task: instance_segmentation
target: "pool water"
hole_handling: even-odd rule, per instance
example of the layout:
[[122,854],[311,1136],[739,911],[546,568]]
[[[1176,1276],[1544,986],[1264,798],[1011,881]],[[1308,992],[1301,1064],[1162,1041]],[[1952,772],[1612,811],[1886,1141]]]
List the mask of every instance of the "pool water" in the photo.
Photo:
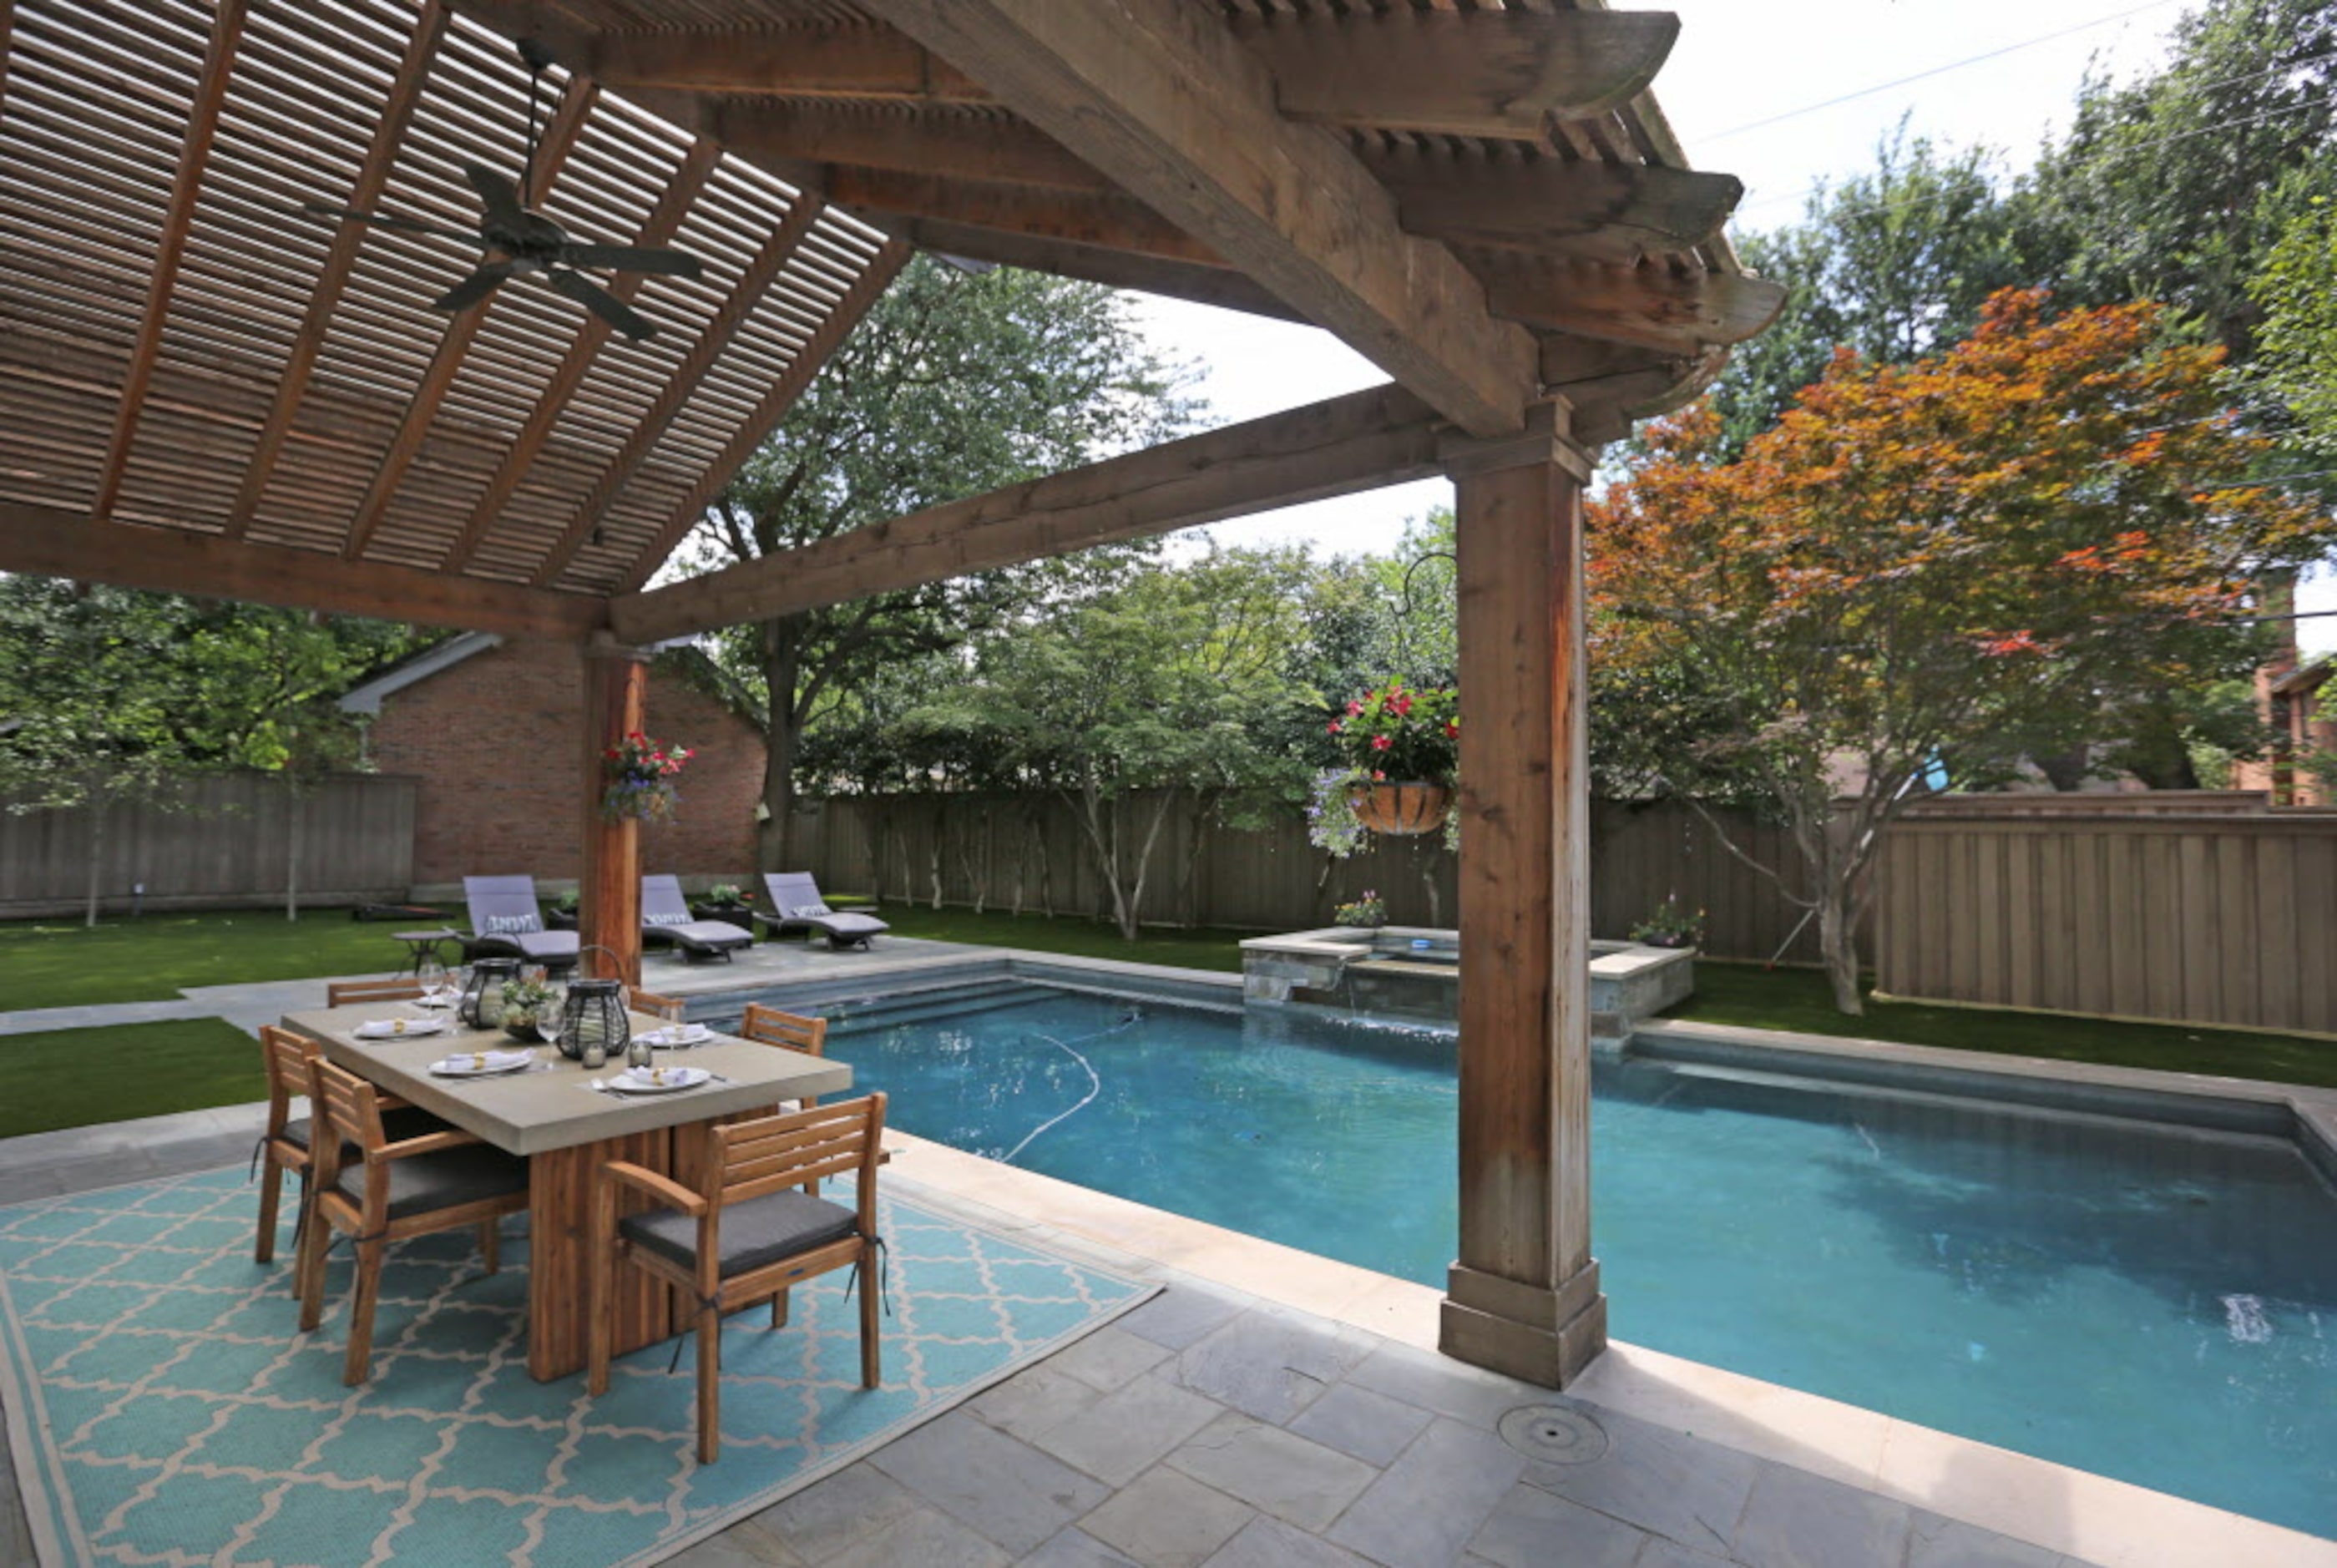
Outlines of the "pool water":
[[[2326,1536],[2337,1530],[2337,1194],[2289,1142],[1681,1063],[1600,1063],[1594,1073],[1593,1238],[1617,1338]],[[1449,1030],[1384,1025],[1275,1010],[1217,1011],[1014,983],[829,1009],[829,1054],[854,1064],[856,1086],[891,1094],[890,1120],[908,1132],[1131,1200],[1440,1288],[1455,1249],[1455,1038]]]

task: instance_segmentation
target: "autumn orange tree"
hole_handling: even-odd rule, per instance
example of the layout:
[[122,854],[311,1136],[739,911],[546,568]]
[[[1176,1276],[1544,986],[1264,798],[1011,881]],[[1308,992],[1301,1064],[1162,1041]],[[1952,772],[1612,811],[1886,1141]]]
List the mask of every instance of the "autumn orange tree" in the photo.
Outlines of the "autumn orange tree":
[[2079,740],[2107,710],[2245,659],[2258,575],[2318,558],[2331,541],[2330,520],[2274,489],[2246,483],[2265,446],[2235,425],[2218,390],[2221,349],[2167,344],[2152,305],[2049,313],[2042,293],[2006,290],[1989,300],[1974,335],[1940,355],[1901,366],[1870,366],[1847,352],[1734,463],[1713,456],[1717,420],[1697,409],[1649,429],[1642,459],[1592,503],[1590,520],[1594,667],[1668,673],[1693,685],[1704,734],[1662,760],[1665,782],[1692,799],[1753,791],[1785,821],[1803,867],[1762,867],[1815,915],[1836,1004],[1861,1013],[1855,945],[1879,833],[1942,765],[1961,781],[2000,774],[2039,741]]

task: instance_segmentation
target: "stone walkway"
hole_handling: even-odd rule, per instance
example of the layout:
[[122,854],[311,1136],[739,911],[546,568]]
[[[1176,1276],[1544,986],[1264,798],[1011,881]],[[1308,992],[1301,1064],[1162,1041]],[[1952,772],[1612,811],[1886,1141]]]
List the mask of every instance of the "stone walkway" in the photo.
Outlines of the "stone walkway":
[[[1218,1568],[2076,1568],[2076,1560],[1602,1406],[1491,1375],[1397,1342],[1127,1256],[1098,1259],[1164,1280],[1166,1290],[1146,1306],[850,1466],[670,1560],[678,1568],[820,1565],[1182,1564]],[[259,1125],[259,1107],[240,1107],[0,1141],[0,1205],[242,1161]],[[0,1464],[0,1564],[34,1561],[12,1467]],[[995,1213],[904,1181],[904,1196],[996,1223]]]

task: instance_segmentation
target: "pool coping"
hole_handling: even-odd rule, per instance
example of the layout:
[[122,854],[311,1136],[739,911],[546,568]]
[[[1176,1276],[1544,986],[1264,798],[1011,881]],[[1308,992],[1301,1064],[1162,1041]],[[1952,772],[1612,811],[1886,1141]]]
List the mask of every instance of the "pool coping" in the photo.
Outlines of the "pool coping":
[[[1862,1488],[2106,1567],[2244,1562],[2254,1568],[2337,1568],[2337,1542],[1627,1342],[1612,1341],[1565,1395]],[[978,1207],[1003,1223],[1120,1257],[1121,1267],[1158,1266],[1420,1348],[1437,1350],[1443,1292],[986,1159],[888,1128],[889,1177]],[[2007,1056],[1983,1060],[1952,1049],[1660,1019],[1639,1026],[1627,1052],[1658,1059],[1729,1054],[1890,1086],[1988,1097],[2049,1108],[2196,1125],[2215,1131],[2292,1137],[2306,1158],[2337,1185],[2337,1092],[2239,1079]],[[1238,1004],[1241,975],[989,947],[916,967],[917,977],[944,984],[953,970],[973,978],[1139,978],[1200,1001]],[[802,990],[835,990],[826,981],[802,983]]]

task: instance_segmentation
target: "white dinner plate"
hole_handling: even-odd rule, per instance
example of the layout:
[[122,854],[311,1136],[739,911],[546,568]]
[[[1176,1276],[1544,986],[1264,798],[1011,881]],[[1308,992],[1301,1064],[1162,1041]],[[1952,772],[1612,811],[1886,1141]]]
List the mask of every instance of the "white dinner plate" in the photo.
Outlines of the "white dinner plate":
[[642,1036],[656,1049],[689,1046],[702,1044],[713,1037],[713,1032],[705,1025],[691,1024],[670,1026],[648,1032]]
[[353,1032],[357,1038],[371,1040],[427,1035],[438,1033],[445,1028],[446,1021],[439,1016],[417,1019],[373,1020],[361,1023]]
[[694,1087],[709,1081],[711,1074],[705,1070],[689,1067],[652,1067],[649,1068],[630,1068],[611,1081],[611,1086],[622,1093],[663,1093]]
[[492,1052],[463,1054],[433,1063],[427,1070],[434,1075],[450,1077],[495,1075],[523,1071],[534,1063],[533,1053]]

